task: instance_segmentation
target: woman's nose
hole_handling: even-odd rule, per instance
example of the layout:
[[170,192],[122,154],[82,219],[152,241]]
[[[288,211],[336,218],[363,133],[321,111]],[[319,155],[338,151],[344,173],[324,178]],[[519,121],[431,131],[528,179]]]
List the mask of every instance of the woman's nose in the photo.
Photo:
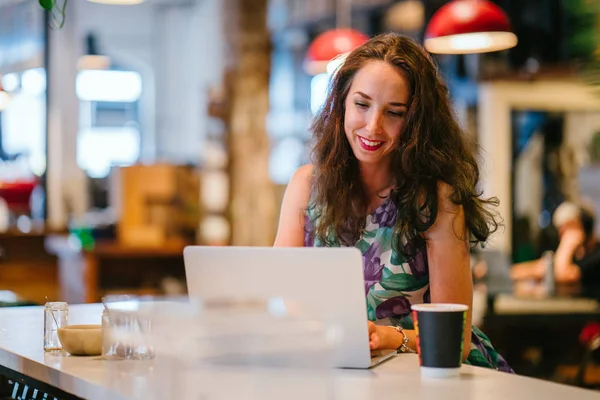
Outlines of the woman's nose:
[[371,114],[367,125],[367,129],[369,133],[376,134],[380,133],[382,129],[382,124],[383,120],[382,115],[378,112],[373,111]]

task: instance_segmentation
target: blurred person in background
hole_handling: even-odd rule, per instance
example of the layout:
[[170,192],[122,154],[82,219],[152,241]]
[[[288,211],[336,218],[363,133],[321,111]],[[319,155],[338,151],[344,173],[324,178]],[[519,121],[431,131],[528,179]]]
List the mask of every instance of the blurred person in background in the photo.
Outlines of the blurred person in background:
[[600,284],[600,244],[595,233],[595,215],[590,207],[580,206],[570,202],[563,202],[554,212],[552,221],[559,234],[559,244],[555,252],[551,252],[537,260],[516,264],[511,270],[511,276],[514,280],[535,279],[541,279],[545,277],[549,262],[553,263],[555,282],[560,283],[575,283],[579,282],[583,284],[596,285]]
[[[412,39],[394,34],[383,34],[351,52],[333,76],[326,102],[311,126],[314,137],[313,164],[301,167],[291,179],[284,196],[275,246],[355,246],[362,252],[371,349],[395,349],[415,352],[417,338],[411,317],[411,304],[432,302],[465,304],[469,306],[464,335],[463,359],[467,363],[509,372],[513,371],[481,331],[471,326],[473,287],[468,246],[483,242],[498,228],[497,199],[483,199],[476,187],[479,171],[473,152],[453,114],[447,89],[433,60],[425,50]],[[342,277],[331,285],[344,284]]]

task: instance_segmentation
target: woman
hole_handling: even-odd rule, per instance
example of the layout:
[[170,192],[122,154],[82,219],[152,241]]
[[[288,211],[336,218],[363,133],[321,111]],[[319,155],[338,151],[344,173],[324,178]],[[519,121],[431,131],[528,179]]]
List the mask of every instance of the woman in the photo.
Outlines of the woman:
[[[410,316],[410,304],[426,302],[447,302],[471,305],[473,288],[469,260],[469,245],[485,241],[498,226],[495,215],[488,207],[496,205],[496,200],[482,200],[476,189],[479,174],[477,164],[452,113],[447,90],[433,61],[424,50],[411,39],[393,34],[385,34],[374,38],[351,53],[334,75],[325,105],[313,123],[312,129],[316,142],[313,151],[313,165],[302,166],[292,178],[284,196],[275,246],[357,246],[363,254],[371,349],[398,349],[408,337],[408,350],[415,350],[416,336]],[[509,371],[513,371],[493,349],[484,335],[471,326],[469,311],[462,356],[468,363]]]
[[530,279],[541,280],[546,278],[548,263],[552,262],[555,282],[561,284],[570,284],[579,283],[587,287],[587,289],[597,290],[600,283],[600,244],[595,233],[595,216],[592,208],[588,206],[580,206],[568,201],[558,206],[554,212],[552,220],[560,239],[556,252],[546,252],[542,259],[520,263],[513,266],[511,270],[511,277],[515,280],[526,280]]

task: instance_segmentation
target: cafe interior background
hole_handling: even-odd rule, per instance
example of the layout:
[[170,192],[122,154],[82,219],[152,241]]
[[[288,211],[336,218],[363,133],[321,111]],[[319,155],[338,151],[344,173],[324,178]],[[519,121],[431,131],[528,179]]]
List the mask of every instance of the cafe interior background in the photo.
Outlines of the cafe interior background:
[[[104,294],[185,294],[182,248],[188,244],[269,246],[273,242],[282,194],[295,168],[310,161],[310,121],[325,97],[329,75],[316,55],[335,51],[334,41],[349,42],[391,30],[422,40],[432,16],[447,0],[154,0],[68,1],[65,15],[44,12],[36,0],[0,0],[0,304],[7,307],[44,303],[46,298],[71,303],[97,302]],[[562,200],[589,200],[600,213],[600,92],[596,67],[599,3],[585,0],[493,0],[507,14],[519,44],[510,50],[482,54],[434,55],[450,88],[454,109],[467,135],[478,143],[484,194],[498,196],[505,227],[490,241],[486,265],[474,253],[474,323],[484,330],[518,373],[573,384],[600,387],[600,369],[580,338],[583,327],[600,319],[596,297],[582,297],[577,290],[544,295],[535,284],[491,290],[506,275],[512,263],[534,259],[557,244],[550,217]]]

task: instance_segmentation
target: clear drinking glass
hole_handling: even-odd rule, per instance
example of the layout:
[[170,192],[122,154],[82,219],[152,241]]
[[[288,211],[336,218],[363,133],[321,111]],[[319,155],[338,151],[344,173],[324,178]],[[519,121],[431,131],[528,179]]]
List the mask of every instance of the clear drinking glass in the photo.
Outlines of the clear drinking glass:
[[45,304],[44,317],[44,351],[49,352],[63,350],[58,335],[58,329],[68,325],[68,304],[65,302],[48,302]]
[[103,338],[103,345],[102,354],[105,359],[119,360],[123,359],[134,360],[150,359],[154,357],[154,350],[150,340],[151,325],[151,316],[142,312],[152,303],[152,298],[126,295],[107,296],[102,299],[105,308],[102,316]]

